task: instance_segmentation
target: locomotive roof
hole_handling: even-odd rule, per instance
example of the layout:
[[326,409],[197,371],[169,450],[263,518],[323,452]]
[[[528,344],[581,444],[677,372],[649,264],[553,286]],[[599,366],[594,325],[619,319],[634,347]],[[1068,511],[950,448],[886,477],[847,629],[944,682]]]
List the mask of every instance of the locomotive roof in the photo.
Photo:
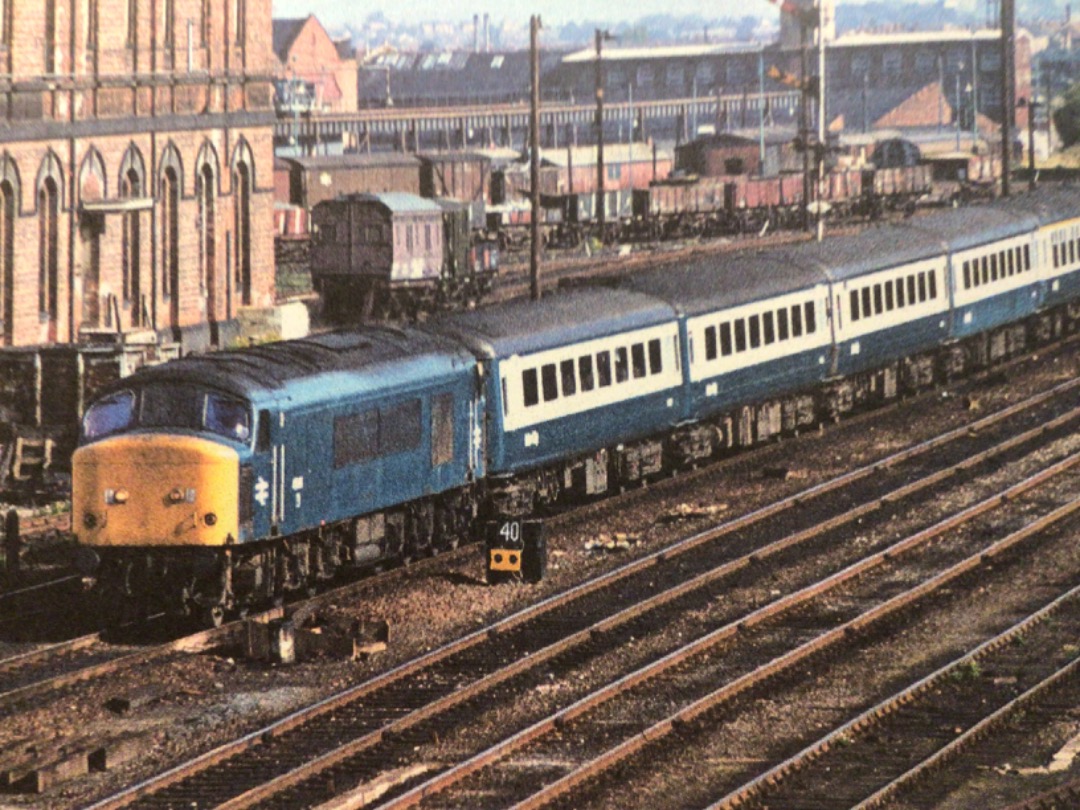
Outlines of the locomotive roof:
[[[272,390],[281,391],[320,376],[372,370],[391,363],[397,370],[395,376],[404,376],[406,361],[425,359],[448,370],[457,365],[471,362],[468,354],[452,341],[411,328],[369,327],[329,333],[242,349],[187,356],[161,365],[146,367],[137,371],[136,380],[198,383],[248,397]],[[117,388],[131,383],[131,377],[117,383]]]
[[430,321],[427,328],[434,332],[460,341],[480,356],[503,357],[534,352],[674,320],[674,311],[661,301],[629,290],[589,288],[577,288],[551,294],[538,301],[516,301],[472,311],[446,314]]
[[758,300],[810,288],[827,280],[819,267],[795,262],[775,251],[748,252],[705,257],[642,271],[614,281],[617,288],[635,291],[658,298],[670,304],[681,314],[693,316],[707,312],[736,306]]

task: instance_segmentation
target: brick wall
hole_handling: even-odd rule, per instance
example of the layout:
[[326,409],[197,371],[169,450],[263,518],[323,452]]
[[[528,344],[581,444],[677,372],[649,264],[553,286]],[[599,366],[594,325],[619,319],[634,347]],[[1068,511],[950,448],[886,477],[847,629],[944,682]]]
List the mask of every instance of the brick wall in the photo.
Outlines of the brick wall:
[[[97,26],[86,14],[92,3],[57,4],[53,74],[47,74],[45,3],[15,3],[12,42],[0,50],[0,165],[0,181],[16,191],[17,203],[13,219],[13,284],[4,286],[3,254],[0,250],[0,321],[4,320],[4,298],[13,297],[13,315],[0,331],[0,346],[74,342],[92,332],[154,329],[169,337],[173,327],[184,329],[235,317],[244,300],[236,278],[239,264],[238,166],[244,166],[252,180],[247,208],[251,306],[273,305],[273,170],[270,0],[97,0]],[[56,246],[56,318],[40,308],[41,222],[37,194],[50,179],[60,191]],[[164,295],[164,213],[161,177],[169,166],[181,180],[177,216],[178,285],[173,295]],[[202,222],[196,184],[204,165],[212,173],[212,221]],[[138,256],[140,302],[125,299],[124,266]],[[125,249],[125,220],[138,223],[138,250]],[[163,13],[171,6],[176,23],[171,48],[164,38]],[[124,191],[120,184],[129,169],[139,178],[137,192]],[[131,315],[144,306],[148,322],[136,322]],[[136,9],[134,28],[129,25],[128,8]],[[209,257],[203,257],[203,244],[213,248]]]

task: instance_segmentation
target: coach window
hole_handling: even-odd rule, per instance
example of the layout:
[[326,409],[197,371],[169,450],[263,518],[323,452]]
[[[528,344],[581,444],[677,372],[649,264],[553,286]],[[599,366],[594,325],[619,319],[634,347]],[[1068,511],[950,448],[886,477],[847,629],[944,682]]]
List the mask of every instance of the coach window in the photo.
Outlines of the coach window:
[[807,334],[813,334],[816,330],[816,315],[813,303],[807,301],[804,305],[805,321]]
[[597,378],[599,387],[609,387],[612,383],[611,361],[609,352],[605,351],[597,354],[596,358],[597,370]]
[[799,337],[803,334],[802,315],[802,311],[799,305],[795,305],[791,307],[792,329],[792,333],[793,337]]
[[558,397],[557,376],[555,364],[546,364],[541,367],[541,381],[544,402],[548,402],[554,400]]
[[654,339],[649,341],[648,345],[649,373],[654,375],[662,373],[662,362],[661,343],[660,339]]
[[1024,270],[1030,270],[1031,268],[1030,245],[1023,245],[1024,265]]
[[720,347],[722,356],[730,356],[733,352],[733,346],[731,324],[730,322],[723,322],[720,327]]
[[883,311],[883,299],[881,285],[876,283],[873,287],[874,307],[874,314],[880,315]]
[[924,273],[918,273],[918,298],[919,302],[925,302],[927,298],[926,279]]
[[506,377],[504,376],[500,379],[501,387],[502,407],[504,416],[508,415],[509,411],[509,402],[507,392],[507,386]]
[[990,257],[990,273],[991,281],[998,281],[998,263],[996,254],[992,254]]
[[454,460],[454,431],[453,408],[453,394],[448,393],[435,396],[432,401],[431,429],[432,433],[431,459],[433,468]]
[[913,274],[906,277],[907,296],[908,304],[913,305],[917,302],[915,277]]
[[971,286],[971,282],[970,261],[963,261],[963,281],[964,289],[969,289]]
[[762,318],[764,344],[768,345],[775,342],[774,317],[772,311],[763,313]]
[[986,255],[981,258],[981,271],[982,283],[986,284],[990,283],[989,263],[989,259]]
[[936,271],[932,271],[927,272],[929,289],[929,296],[932,300],[937,298],[937,290]]
[[744,319],[737,319],[734,321],[735,341],[735,347],[737,352],[741,352],[746,351],[747,345],[745,322]]
[[1069,263],[1074,263],[1076,258],[1075,249],[1075,244],[1071,239],[1068,243]]
[[781,308],[776,312],[777,320],[778,339],[781,341],[787,340],[789,336],[788,323],[788,312],[786,308]]
[[898,307],[902,308],[906,305],[905,298],[904,278],[896,278],[895,282],[897,305]]
[[536,369],[526,369],[522,374],[524,406],[529,407],[537,405],[539,401],[539,393],[537,373]]
[[1059,246],[1056,242],[1052,245],[1053,265],[1056,269],[1059,265]]
[[761,337],[760,320],[758,315],[753,315],[748,318],[749,336],[750,348],[755,349],[761,345]]
[[706,360],[714,360],[717,356],[716,328],[711,326],[706,328],[704,333],[705,343]]
[[892,311],[894,308],[894,288],[891,280],[884,283],[885,305],[886,311]]
[[646,376],[645,346],[641,343],[632,344],[631,350],[631,354],[633,377],[636,379]]
[[620,347],[615,350],[615,379],[616,383],[621,383],[627,381],[629,377],[628,350],[624,347]]
[[862,311],[866,317],[870,317],[873,313],[872,306],[871,291],[869,287],[864,287],[861,291],[861,307]]
[[571,358],[571,360],[565,360],[560,363],[561,391],[564,397],[576,394],[577,389],[574,362]]
[[591,355],[586,355],[579,358],[578,365],[578,369],[582,391],[585,392],[593,390],[595,386],[593,372],[593,359]]
[[1005,253],[1008,271],[1008,276],[1012,276],[1015,275],[1015,252],[1011,249]]
[[856,322],[860,319],[859,292],[856,290],[850,290],[850,315],[852,322]]

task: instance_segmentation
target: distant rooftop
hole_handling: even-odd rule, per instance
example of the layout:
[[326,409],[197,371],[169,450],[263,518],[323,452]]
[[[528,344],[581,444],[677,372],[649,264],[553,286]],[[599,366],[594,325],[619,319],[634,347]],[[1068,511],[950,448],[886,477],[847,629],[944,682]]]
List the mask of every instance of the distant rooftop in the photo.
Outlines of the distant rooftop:
[[[683,45],[648,47],[620,48],[608,44],[602,50],[602,61],[608,61],[672,58],[692,58],[737,53],[756,52],[762,49],[763,43],[729,43]],[[578,63],[595,61],[595,49],[590,47],[567,55],[563,58],[563,63]]]
[[1001,33],[999,29],[984,29],[976,31],[958,29],[956,30],[913,32],[875,33],[848,33],[838,36],[832,43],[827,43],[828,47],[848,47],[894,45],[905,45],[925,43],[936,43],[960,41],[968,42],[972,40],[983,41],[995,41],[1000,39]]

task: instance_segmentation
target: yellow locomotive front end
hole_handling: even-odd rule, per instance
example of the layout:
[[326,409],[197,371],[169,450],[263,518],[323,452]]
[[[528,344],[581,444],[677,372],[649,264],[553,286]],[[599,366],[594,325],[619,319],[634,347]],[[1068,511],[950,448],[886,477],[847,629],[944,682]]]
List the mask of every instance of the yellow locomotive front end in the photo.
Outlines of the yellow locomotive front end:
[[192,436],[151,433],[116,436],[78,449],[73,458],[73,485],[72,502],[74,530],[81,545],[93,549],[128,546],[149,547],[219,547],[233,543],[238,536],[238,504],[239,456],[234,449],[213,441]]
[[240,499],[241,455],[248,450],[251,424],[251,404],[238,397],[195,384],[158,383],[152,379],[145,384],[127,387],[101,398],[88,409],[82,424],[82,444],[72,457],[72,523],[79,547],[77,561],[81,572],[92,584],[99,618],[104,625],[141,620],[154,614],[193,615],[216,623],[236,605],[234,576],[242,516]]

